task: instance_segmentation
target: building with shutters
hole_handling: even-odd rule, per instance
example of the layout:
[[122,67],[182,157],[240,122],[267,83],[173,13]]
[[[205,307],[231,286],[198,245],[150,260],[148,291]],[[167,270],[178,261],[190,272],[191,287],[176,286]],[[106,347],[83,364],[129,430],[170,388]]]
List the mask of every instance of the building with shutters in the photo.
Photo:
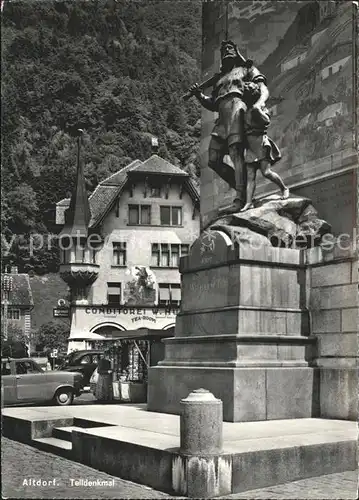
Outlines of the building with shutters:
[[[2,322],[7,321],[9,339],[13,331],[15,332],[20,331],[29,339],[31,334],[31,311],[34,305],[30,282],[28,274],[18,273],[18,269],[16,266],[12,266],[9,272],[5,272],[2,276],[2,281],[6,277],[11,280],[11,285],[10,289],[6,294],[2,286],[1,293],[2,317]],[[6,300],[8,304],[4,304]]]
[[[159,340],[164,337],[173,335],[176,315],[179,309],[181,298],[179,266],[180,258],[188,253],[190,245],[198,236],[200,227],[199,194],[194,182],[187,173],[157,155],[153,155],[145,161],[136,160],[102,181],[87,199],[82,166],[79,159],[76,185],[71,199],[64,199],[57,204],[56,219],[62,228],[59,238],[61,253],[60,275],[68,285],[71,292],[70,314],[71,318],[71,331],[69,339],[69,351],[92,348],[107,340],[142,339]],[[153,362],[161,358],[162,343],[158,342],[153,354]]]

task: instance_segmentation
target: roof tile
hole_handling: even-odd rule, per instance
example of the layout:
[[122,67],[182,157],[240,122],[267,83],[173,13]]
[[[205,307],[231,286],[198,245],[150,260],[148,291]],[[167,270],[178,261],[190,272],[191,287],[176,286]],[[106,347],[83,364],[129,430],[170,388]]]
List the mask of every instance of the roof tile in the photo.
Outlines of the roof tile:
[[179,175],[185,177],[189,177],[189,174],[185,172],[181,169],[173,165],[166,160],[162,158],[157,155],[153,155],[145,161],[131,170],[137,173],[138,172],[149,173]]
[[[6,274],[12,277],[12,290],[9,294],[9,305],[14,306],[25,307],[29,307],[34,305],[30,283],[28,274]],[[4,298],[3,291],[2,291],[2,302]],[[2,276],[2,282],[5,275],[4,273]]]

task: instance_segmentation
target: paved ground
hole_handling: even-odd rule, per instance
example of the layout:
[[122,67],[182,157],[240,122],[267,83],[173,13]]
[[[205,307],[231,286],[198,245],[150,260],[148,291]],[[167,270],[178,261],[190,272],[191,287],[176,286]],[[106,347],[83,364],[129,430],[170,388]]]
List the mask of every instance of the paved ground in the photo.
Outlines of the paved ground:
[[[147,411],[145,404],[96,404],[58,407],[54,406],[38,407],[6,408],[2,411],[4,415],[26,420],[51,419],[59,417],[73,417],[91,420],[112,426],[95,428],[88,431],[91,435],[102,436],[106,438],[117,439],[137,444],[163,449],[179,447],[180,443],[180,419],[178,415],[167,414]],[[236,453],[261,450],[313,445],[349,441],[356,441],[358,433],[356,422],[327,419],[291,419],[253,422],[223,422],[223,452]]]
[[[3,437],[1,449],[2,455],[2,498],[78,499],[133,499],[172,498],[163,492],[159,492],[147,487],[139,485],[126,481],[55,455],[41,451],[24,444],[13,441]],[[77,486],[70,480],[108,481],[108,485],[90,486]],[[51,485],[43,486],[30,485],[29,481],[33,480],[55,481],[55,486]]]
[[[2,498],[80,499],[130,499],[177,498],[144,486],[140,486],[57,456],[2,437]],[[337,499],[344,500],[357,498],[357,472],[352,471],[307,479],[263,489],[227,496],[228,499],[276,499],[280,500],[303,499]],[[97,486],[79,486],[71,485],[71,480],[108,481],[107,485]],[[55,486],[36,486],[29,483],[31,479],[48,481],[55,480]]]

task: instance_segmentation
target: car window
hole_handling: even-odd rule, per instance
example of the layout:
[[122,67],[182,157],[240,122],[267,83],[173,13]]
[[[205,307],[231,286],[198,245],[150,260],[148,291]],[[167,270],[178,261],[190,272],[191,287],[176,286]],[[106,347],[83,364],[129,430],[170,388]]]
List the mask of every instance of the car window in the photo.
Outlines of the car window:
[[93,357],[93,363],[94,363],[98,364],[100,357],[101,359],[101,354],[94,354]]
[[30,360],[25,362],[27,365],[27,373],[42,373],[42,369],[36,364],[32,361]]
[[87,356],[82,357],[80,363],[83,364],[87,364],[91,363],[91,356],[89,355],[85,355]]
[[16,374],[26,374],[27,372],[27,368],[25,362],[16,362]]
[[30,360],[26,361],[16,362],[16,374],[20,374],[41,373],[42,372],[41,368],[36,365],[35,363]]
[[11,368],[9,363],[7,362],[2,362],[1,376],[2,375],[10,375],[11,373]]

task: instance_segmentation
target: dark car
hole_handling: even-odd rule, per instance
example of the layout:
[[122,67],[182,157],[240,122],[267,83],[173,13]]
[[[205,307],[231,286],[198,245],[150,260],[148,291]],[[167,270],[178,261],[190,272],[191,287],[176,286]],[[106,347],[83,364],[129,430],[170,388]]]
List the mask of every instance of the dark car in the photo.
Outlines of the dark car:
[[82,384],[82,376],[78,372],[70,371],[45,371],[31,358],[7,358],[2,359],[1,378],[1,389],[2,403],[4,406],[46,402],[52,402],[60,406],[66,406],[72,403],[74,396],[80,395]]
[[60,365],[59,370],[64,371],[73,371],[81,373],[83,377],[83,387],[90,386],[90,379],[94,371],[97,367],[99,359],[103,356],[104,352],[103,350],[78,350],[80,351],[75,351],[67,355],[63,363]]

